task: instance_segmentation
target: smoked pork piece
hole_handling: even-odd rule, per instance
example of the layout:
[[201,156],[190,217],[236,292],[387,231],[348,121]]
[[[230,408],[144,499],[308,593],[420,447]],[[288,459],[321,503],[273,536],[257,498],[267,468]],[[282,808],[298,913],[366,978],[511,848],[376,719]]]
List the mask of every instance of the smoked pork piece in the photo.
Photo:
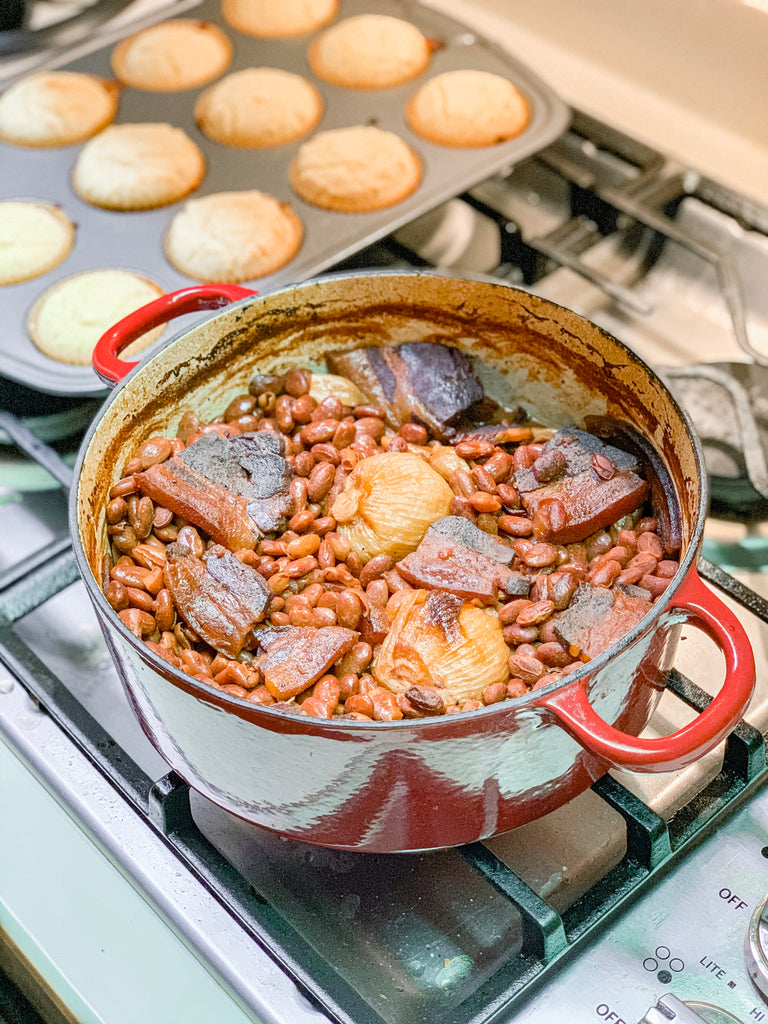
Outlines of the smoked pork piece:
[[238,436],[231,440],[216,434],[205,434],[178,455],[135,476],[140,489],[157,502],[206,532],[217,542],[233,551],[245,548],[253,549],[261,536],[284,526],[291,502],[288,490],[292,474],[291,468],[283,457],[283,439],[270,431]]
[[518,470],[515,476],[515,485],[520,493],[523,505],[534,522],[534,536],[537,540],[557,544],[580,542],[597,530],[608,526],[641,507],[648,494],[649,484],[636,474],[640,466],[634,456],[612,446],[606,445],[597,437],[574,428],[568,428],[557,432],[544,446],[540,455],[531,468]]
[[[527,596],[531,582],[520,573],[514,572],[507,565],[479,551],[481,542],[476,541],[472,532],[461,528],[457,533],[445,532],[447,520],[461,517],[447,517],[428,529],[418,548],[399,562],[397,567],[399,574],[416,587],[434,590],[443,590],[467,600],[478,599],[489,604],[495,603],[501,592],[506,595]],[[506,562],[510,562],[515,552],[486,534],[487,542],[494,542]],[[471,547],[457,539],[460,535],[476,543],[478,547]],[[496,551],[492,543],[488,543],[487,550]],[[479,534],[483,533],[465,520]],[[442,530],[437,528],[442,523]]]
[[429,529],[439,534],[446,539],[451,539],[482,554],[496,562],[508,565],[512,563],[514,556],[514,552],[512,548],[495,537],[481,530],[473,523],[461,516],[447,516],[435,521]]
[[329,353],[326,359],[330,371],[353,380],[369,400],[384,410],[388,424],[395,429],[413,420],[423,424],[438,438],[452,434],[451,425],[472,406],[484,398],[483,388],[474,375],[471,362],[466,355],[455,348],[429,342],[412,342],[393,347],[371,347],[348,352]]
[[335,662],[352,648],[360,635],[357,631],[338,626],[316,627],[294,627],[288,626],[277,629],[268,627],[257,632],[258,643],[267,650],[257,661],[267,688],[276,700],[287,700],[298,695],[319,679]]
[[141,491],[158,503],[206,532],[217,542],[232,550],[254,549],[259,539],[259,531],[247,511],[248,502],[244,497],[229,490],[225,486],[215,483],[175,457],[135,475],[137,483]]
[[229,551],[209,552],[204,561],[194,556],[184,544],[172,544],[167,547],[168,559],[164,572],[164,580],[178,612],[191,628],[215,650],[234,658],[243,650],[254,645],[253,627],[266,616],[273,595],[265,580],[257,571],[242,563]]
[[561,641],[570,647],[574,656],[582,652],[592,659],[620,639],[639,622],[652,607],[651,601],[628,594],[622,590],[597,587],[584,583],[579,586],[568,609],[556,615],[554,628]]

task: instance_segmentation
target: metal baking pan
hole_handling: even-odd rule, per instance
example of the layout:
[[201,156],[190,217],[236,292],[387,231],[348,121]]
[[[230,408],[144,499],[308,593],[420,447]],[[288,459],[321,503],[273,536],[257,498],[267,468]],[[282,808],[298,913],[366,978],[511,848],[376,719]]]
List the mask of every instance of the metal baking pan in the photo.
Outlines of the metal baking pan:
[[[306,54],[311,35],[285,40],[260,40],[235,32],[222,20],[219,0],[206,0],[163,10],[164,17],[191,16],[216,23],[227,32],[234,44],[234,57],[227,73],[250,66],[279,66],[312,80],[324,98],[325,111],[316,131],[356,124],[372,124],[396,132],[409,143],[424,164],[421,184],[411,196],[392,208],[366,214],[347,214],[319,210],[295,196],[287,180],[288,166],[302,140],[269,150],[236,150],[212,142],[197,129],[192,112],[198,95],[208,85],[178,93],[149,93],[131,88],[122,89],[116,122],[166,121],[184,128],[204,152],[208,173],[194,195],[255,187],[291,204],[304,223],[305,239],[295,258],[278,272],[247,284],[262,292],[310,278],[495,172],[536,153],[560,135],[570,120],[570,109],[538,77],[497,46],[460,23],[418,3],[401,0],[341,0],[338,19],[373,11],[409,20],[439,44],[426,71],[416,79],[391,89],[364,91],[336,87],[316,78],[307,65]],[[98,209],[81,201],[71,188],[70,173],[83,143],[57,149],[36,150],[0,144],[0,198],[31,199],[58,204],[77,226],[76,242],[68,258],[51,272],[21,284],[0,288],[4,324],[0,333],[0,374],[44,392],[61,395],[93,395],[103,393],[103,386],[90,367],[72,367],[49,359],[32,344],[25,327],[29,310],[42,291],[58,280],[85,270],[112,267],[137,271],[168,291],[195,283],[168,264],[162,249],[163,236],[181,202],[155,210],[125,213]],[[423,81],[443,71],[474,67],[507,76],[529,100],[532,118],[523,133],[512,141],[477,149],[453,149],[432,144],[408,130],[404,117],[404,103]],[[112,77],[110,60],[112,41],[85,55],[60,59],[47,65]]]

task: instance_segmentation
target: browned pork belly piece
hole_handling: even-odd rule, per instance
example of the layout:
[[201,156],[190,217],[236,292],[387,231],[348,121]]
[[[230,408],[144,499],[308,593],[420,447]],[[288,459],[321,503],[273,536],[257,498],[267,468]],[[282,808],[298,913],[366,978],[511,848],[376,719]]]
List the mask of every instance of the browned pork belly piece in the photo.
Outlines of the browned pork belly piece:
[[221,484],[215,483],[175,457],[135,475],[140,490],[158,504],[170,510],[206,532],[217,542],[232,550],[254,549],[259,539],[259,531],[248,513],[246,498],[234,493]]
[[[492,605],[499,597],[500,590],[505,595],[527,596],[531,582],[520,573],[515,572],[506,565],[479,551],[480,544],[471,547],[455,538],[465,536],[474,541],[474,535],[469,531],[453,533],[442,532],[433,526],[429,528],[418,548],[398,563],[398,571],[409,583],[422,588],[443,590],[467,600],[477,599]],[[496,547],[504,549],[501,557],[510,562],[515,553],[496,540]],[[459,517],[447,517],[439,522],[445,527],[446,519]],[[486,549],[495,550],[489,543]],[[495,540],[486,534],[489,542]]]
[[620,589],[609,589],[584,583],[578,588],[569,607],[555,617],[555,631],[562,641],[570,647],[574,655],[582,653],[592,659],[628,633],[652,607],[651,601],[641,597],[633,596]]
[[267,628],[257,631],[259,644],[267,650],[257,661],[267,688],[276,700],[287,700],[298,695],[319,679],[335,662],[352,648],[360,635],[357,631],[338,626],[316,627],[289,627]]
[[541,453],[530,468],[517,470],[515,484],[534,525],[534,537],[538,540],[556,544],[567,544],[581,541],[599,529],[607,527],[640,508],[648,495],[650,485],[637,474],[639,466],[634,456],[610,445],[605,445],[598,437],[570,427],[559,431],[545,444]]
[[178,455],[136,475],[140,489],[157,502],[206,532],[217,542],[233,550],[254,548],[260,536],[283,527],[290,508],[289,486],[293,470],[283,457],[284,440],[270,431],[228,438],[212,433],[200,438]]
[[188,625],[210,646],[224,654],[235,657],[244,649],[254,646],[253,627],[265,617],[273,595],[264,578],[255,570],[239,561],[230,551],[212,549],[204,561],[195,557],[184,544],[172,544],[167,547],[168,559],[164,572],[164,580],[179,613]]
[[326,358],[330,371],[353,380],[369,400],[384,410],[388,424],[395,429],[413,420],[423,424],[438,438],[452,434],[451,425],[476,403],[484,399],[484,390],[474,374],[471,362],[466,355],[455,348],[431,342],[412,342],[393,347],[373,347],[347,352],[330,353]]

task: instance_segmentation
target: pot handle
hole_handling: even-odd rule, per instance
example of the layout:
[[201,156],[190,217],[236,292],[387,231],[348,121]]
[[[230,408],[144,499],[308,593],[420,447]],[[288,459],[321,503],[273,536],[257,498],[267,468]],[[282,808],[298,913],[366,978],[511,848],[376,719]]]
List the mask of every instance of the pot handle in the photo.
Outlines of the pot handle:
[[707,707],[691,722],[668,736],[656,738],[640,738],[624,733],[605,722],[589,704],[586,679],[543,696],[538,705],[551,711],[565,730],[585,748],[617,768],[649,773],[675,770],[687,766],[716,746],[736,724],[747,708],[755,683],[755,662],[750,642],[738,618],[701,580],[693,568],[672,597],[668,607],[686,612],[690,623],[697,626],[713,639],[725,656],[725,680],[719,692]]
[[127,362],[118,358],[118,353],[129,344],[148,331],[181,315],[208,309],[216,309],[256,294],[253,290],[234,285],[222,284],[207,284],[192,286],[166,294],[129,314],[106,331],[95,345],[92,358],[93,367],[100,378],[109,388],[113,387],[136,366],[137,362]]

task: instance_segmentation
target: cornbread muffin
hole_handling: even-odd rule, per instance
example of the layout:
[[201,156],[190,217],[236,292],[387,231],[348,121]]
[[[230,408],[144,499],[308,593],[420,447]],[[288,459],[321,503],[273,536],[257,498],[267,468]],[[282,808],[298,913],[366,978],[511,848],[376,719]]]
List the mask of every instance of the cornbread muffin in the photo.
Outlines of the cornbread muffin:
[[262,38],[282,38],[298,36],[312,32],[329,22],[336,15],[339,0],[253,0],[222,0],[222,15],[224,20],[236,30],[246,34]]
[[406,120],[413,131],[430,141],[443,145],[466,148],[488,146],[517,136],[527,125],[530,113],[527,101],[512,83],[500,76],[480,70],[467,69],[447,72],[430,79],[415,92],[406,105]]
[[298,75],[277,68],[262,67],[247,69],[232,73],[208,88],[199,98],[195,106],[195,118],[202,132],[214,141],[234,147],[255,148],[279,146],[307,134],[318,122],[322,114],[323,101],[315,87]]
[[74,243],[75,229],[71,221],[58,207],[38,202],[8,201],[0,203],[0,285],[14,284],[43,274],[57,266],[67,257]]
[[[140,275],[124,270],[108,269],[88,271],[63,279],[46,290],[35,303],[29,315],[27,326],[30,338],[45,355],[60,362],[73,365],[90,365],[95,344],[106,330],[127,315],[161,295],[162,288]],[[143,335],[124,350],[123,354],[129,356],[139,352],[157,339],[164,330],[162,326]]]
[[163,123],[123,124],[111,126],[84,146],[75,164],[72,180],[75,191],[87,202],[100,207],[117,210],[138,210],[158,207],[177,201],[198,186],[204,175],[205,163],[202,153],[182,129]]
[[411,23],[390,16],[375,14],[366,14],[348,18],[325,30],[312,41],[308,51],[308,61],[314,73],[327,82],[348,88],[375,89],[394,86],[413,79],[426,68],[430,57],[430,46],[420,30]]
[[344,212],[366,212],[388,207],[400,202],[415,190],[421,178],[421,165],[419,159],[405,142],[394,133],[369,126],[354,126],[319,133],[301,145],[289,168],[290,183],[296,192],[306,201],[322,208]]
[[118,90],[115,84],[90,74],[64,71],[50,71],[33,74],[19,80],[0,96],[0,139],[11,144],[29,147],[54,147],[68,145],[91,137],[112,121],[117,111]]
[[201,281],[240,282],[269,275],[291,260],[301,244],[303,233],[301,221],[288,204],[255,190],[236,192],[222,192],[188,201],[172,221],[165,238],[165,251],[170,262],[182,273]]
[[180,91],[196,87],[212,80],[224,72],[232,60],[232,45],[227,35],[214,24],[192,19],[175,19],[154,25],[126,38],[114,47],[111,62],[114,73],[122,84],[147,91],[160,92]]

